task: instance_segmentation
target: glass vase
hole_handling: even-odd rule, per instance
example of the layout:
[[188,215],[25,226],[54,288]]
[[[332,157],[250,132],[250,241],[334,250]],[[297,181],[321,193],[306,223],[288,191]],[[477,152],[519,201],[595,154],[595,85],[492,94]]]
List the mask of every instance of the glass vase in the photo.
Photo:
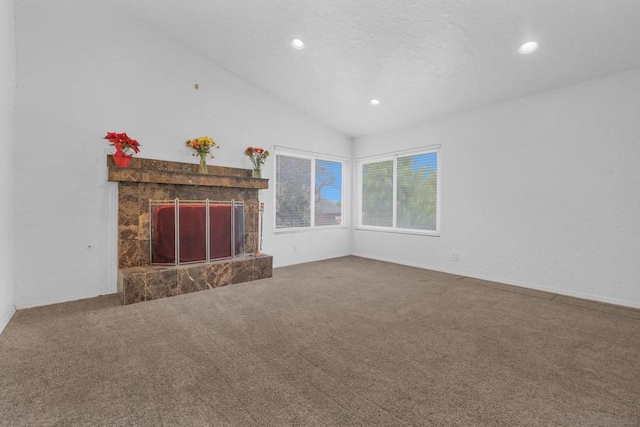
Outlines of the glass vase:
[[257,167],[252,170],[252,177],[255,178],[261,178],[261,168]]
[[198,171],[199,174],[208,174],[208,170],[206,160],[206,155],[201,155],[200,157],[200,161]]

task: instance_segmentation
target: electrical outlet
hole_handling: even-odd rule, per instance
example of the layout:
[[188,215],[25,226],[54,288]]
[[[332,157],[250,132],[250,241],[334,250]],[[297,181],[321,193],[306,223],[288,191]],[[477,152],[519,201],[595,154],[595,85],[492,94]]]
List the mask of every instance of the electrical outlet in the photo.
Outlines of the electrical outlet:
[[452,262],[458,262],[458,253],[459,252],[456,251],[452,252]]

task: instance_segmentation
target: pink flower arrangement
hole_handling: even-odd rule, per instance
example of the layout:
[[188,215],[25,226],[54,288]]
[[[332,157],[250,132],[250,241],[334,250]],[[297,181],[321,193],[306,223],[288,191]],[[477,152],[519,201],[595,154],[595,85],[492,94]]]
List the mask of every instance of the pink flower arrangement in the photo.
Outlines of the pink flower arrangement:
[[245,155],[249,157],[253,164],[255,169],[260,169],[262,164],[264,164],[266,160],[270,153],[262,148],[260,147],[247,147],[244,152]]

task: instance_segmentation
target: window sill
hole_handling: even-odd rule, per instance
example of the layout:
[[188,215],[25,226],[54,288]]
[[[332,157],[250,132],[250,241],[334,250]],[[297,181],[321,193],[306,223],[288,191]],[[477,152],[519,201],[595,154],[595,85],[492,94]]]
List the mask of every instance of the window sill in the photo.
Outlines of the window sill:
[[323,226],[307,227],[285,228],[275,229],[274,234],[278,235],[279,234],[290,234],[310,232],[312,233],[327,230],[335,231],[342,230],[348,230],[351,228],[345,225],[336,225],[334,226]]
[[415,235],[433,237],[440,237],[440,231],[424,231],[416,230],[398,229],[394,229],[378,227],[363,227],[361,226],[354,229],[357,231],[377,232],[398,234]]

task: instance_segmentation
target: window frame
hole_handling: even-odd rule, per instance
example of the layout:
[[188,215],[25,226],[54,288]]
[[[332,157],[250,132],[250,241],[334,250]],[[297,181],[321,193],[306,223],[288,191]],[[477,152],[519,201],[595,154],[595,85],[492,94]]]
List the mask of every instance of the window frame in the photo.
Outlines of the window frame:
[[[279,149],[275,150],[274,163],[274,180],[275,184],[273,197],[274,207],[274,233],[305,232],[323,230],[345,229],[349,227],[345,200],[348,175],[349,171],[349,159],[318,153],[306,152],[290,149]],[[311,183],[310,187],[311,191],[310,204],[310,225],[298,227],[278,227],[277,206],[278,183],[277,179],[278,171],[279,156],[296,157],[296,158],[309,159],[311,163],[310,173]],[[342,171],[341,169],[342,178],[340,194],[341,194],[341,223],[333,225],[315,225],[315,201],[316,161],[340,162]]]
[[[436,145],[392,153],[390,153],[356,159],[356,186],[355,190],[356,196],[356,230],[418,235],[438,237],[441,235],[441,161],[442,151],[440,145]],[[427,154],[436,153],[436,175],[437,179],[436,188],[436,225],[435,230],[426,230],[401,228],[397,227],[397,196],[398,174],[397,166],[398,158],[408,157]],[[376,226],[363,224],[363,165],[385,161],[393,161],[393,211],[392,226]]]

